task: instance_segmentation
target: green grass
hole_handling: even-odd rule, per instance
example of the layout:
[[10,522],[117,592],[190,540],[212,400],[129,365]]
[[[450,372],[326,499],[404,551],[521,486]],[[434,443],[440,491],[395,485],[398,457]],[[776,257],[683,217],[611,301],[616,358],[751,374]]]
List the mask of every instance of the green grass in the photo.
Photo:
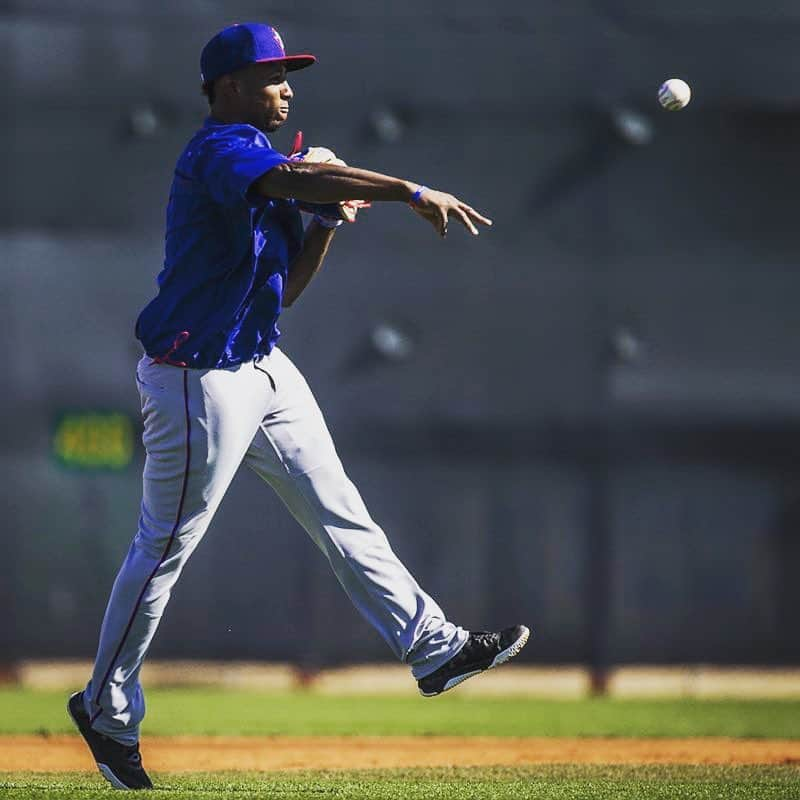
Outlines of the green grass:
[[[516,697],[484,698],[454,694],[428,700],[411,693],[403,696],[323,696],[308,692],[273,694],[212,689],[153,689],[147,693],[148,712],[142,731],[147,735],[472,735],[501,736],[614,736],[659,737],[716,736],[800,739],[800,701],[613,700],[609,699],[565,700],[541,700]],[[74,733],[65,712],[66,692],[0,689],[0,734],[49,733]]]
[[[147,798],[177,800],[200,797],[271,798],[359,800],[460,800],[483,798],[494,800],[618,800],[624,797],[645,800],[796,800],[800,795],[800,769],[793,767],[645,767],[549,766],[545,767],[405,770],[376,770],[352,772],[232,773],[154,776],[158,788]],[[27,775],[0,775],[0,797],[16,800],[71,798],[107,800],[112,795],[100,775]]]

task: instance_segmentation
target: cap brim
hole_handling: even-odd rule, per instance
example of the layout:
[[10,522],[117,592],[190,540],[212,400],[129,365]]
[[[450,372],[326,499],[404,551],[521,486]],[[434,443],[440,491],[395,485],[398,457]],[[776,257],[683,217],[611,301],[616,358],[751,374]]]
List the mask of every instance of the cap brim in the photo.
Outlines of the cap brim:
[[284,63],[287,71],[296,71],[313,65],[317,60],[315,56],[308,54],[300,54],[274,58],[261,59],[252,63]]

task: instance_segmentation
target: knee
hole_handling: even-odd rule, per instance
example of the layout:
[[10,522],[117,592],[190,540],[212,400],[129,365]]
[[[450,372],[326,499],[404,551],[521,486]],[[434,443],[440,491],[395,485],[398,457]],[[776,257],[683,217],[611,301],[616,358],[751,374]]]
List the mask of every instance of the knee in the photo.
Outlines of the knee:
[[320,466],[316,469],[296,478],[303,494],[321,517],[330,517],[350,522],[355,527],[363,527],[367,529],[376,527],[358,490],[343,470],[341,463],[336,460]]
[[150,558],[162,558],[168,549],[173,555],[182,551],[191,552],[202,537],[208,525],[205,514],[194,515],[190,520],[182,521],[168,521],[155,519],[151,516],[143,513],[140,517],[137,533],[134,539],[133,547],[140,552]]

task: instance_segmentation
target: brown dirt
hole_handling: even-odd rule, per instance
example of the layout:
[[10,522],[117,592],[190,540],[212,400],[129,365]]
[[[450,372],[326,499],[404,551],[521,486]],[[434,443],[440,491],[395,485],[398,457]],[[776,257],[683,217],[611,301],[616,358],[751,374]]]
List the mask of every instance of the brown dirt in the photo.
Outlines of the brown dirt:
[[[709,764],[800,764],[800,740],[739,740],[720,738],[674,739],[572,738],[388,737],[150,737],[142,745],[143,757],[150,770],[172,772],[236,770],[264,771],[292,769],[341,769],[452,766],[514,765],[556,763],[635,764],[654,763]],[[74,736],[0,736],[0,771],[56,772],[94,770],[94,764],[82,741]]]

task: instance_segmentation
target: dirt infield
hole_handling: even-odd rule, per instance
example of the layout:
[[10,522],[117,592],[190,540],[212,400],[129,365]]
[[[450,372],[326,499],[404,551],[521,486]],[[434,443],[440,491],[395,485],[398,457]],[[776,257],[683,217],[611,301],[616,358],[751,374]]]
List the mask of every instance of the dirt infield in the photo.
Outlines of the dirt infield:
[[[435,737],[150,737],[141,745],[147,767],[155,771],[178,772],[218,771],[222,770],[261,771],[296,769],[342,769],[412,767],[513,765],[556,763],[633,764],[800,764],[800,740],[745,740],[717,738],[674,739]],[[0,771],[52,772],[94,770],[94,765],[82,741],[74,736],[0,736]]]

